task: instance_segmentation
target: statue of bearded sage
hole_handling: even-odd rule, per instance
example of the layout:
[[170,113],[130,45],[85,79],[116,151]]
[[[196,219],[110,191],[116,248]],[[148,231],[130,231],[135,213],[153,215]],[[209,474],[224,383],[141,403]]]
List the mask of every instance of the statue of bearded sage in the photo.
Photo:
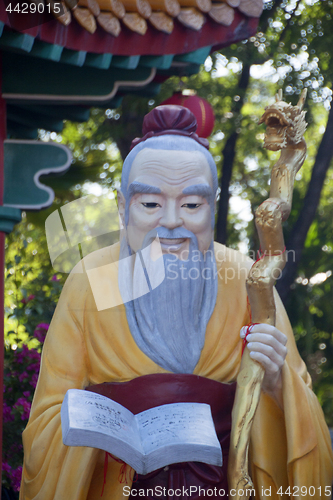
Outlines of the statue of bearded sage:
[[[196,136],[196,120],[188,109],[176,106],[159,106],[144,118],[143,139],[136,139],[124,163],[118,202],[123,228],[121,242],[99,250],[83,259],[82,272],[72,271],[65,284],[44,345],[41,369],[28,425],[23,435],[25,457],[20,495],[21,500],[96,500],[102,497],[115,500],[139,496],[148,500],[186,498],[199,499],[206,494],[212,498],[225,498],[228,494],[227,470],[232,408],[242,353],[241,328],[250,322],[245,281],[253,262],[236,251],[214,242],[215,207],[218,184],[216,165],[208,149],[208,142]],[[256,324],[247,339],[251,356],[262,364],[265,370],[260,399],[251,430],[249,467],[254,487],[253,497],[260,500],[268,495],[277,500],[290,487],[315,488],[315,492],[328,492],[332,478],[332,456],[329,433],[319,404],[311,389],[311,380],[297,350],[289,320],[276,293],[276,326]],[[160,405],[179,402],[209,403],[223,455],[223,467],[196,462],[176,463],[137,478],[132,486],[134,472],[117,458],[97,448],[65,446],[62,441],[60,410],[63,399],[69,389],[85,389],[106,395],[135,413]],[[104,299],[115,306],[100,306],[97,297]],[[94,287],[90,286],[92,270],[94,274]],[[93,293],[97,282],[98,294]]]

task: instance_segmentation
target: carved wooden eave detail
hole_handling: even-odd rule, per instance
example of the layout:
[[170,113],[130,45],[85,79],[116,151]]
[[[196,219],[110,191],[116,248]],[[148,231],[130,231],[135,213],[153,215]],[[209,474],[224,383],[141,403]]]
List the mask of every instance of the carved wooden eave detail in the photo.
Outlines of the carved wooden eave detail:
[[[55,0],[49,0],[52,7],[52,11],[56,19],[65,26],[75,22],[90,33],[95,33],[98,24],[105,31],[116,37],[120,34],[122,28],[126,26],[130,30],[143,36],[147,30],[147,20],[157,30],[170,35],[174,28],[174,22],[178,22],[187,28],[198,31],[203,27],[208,15],[215,23],[230,27],[234,19],[236,9],[249,17],[259,17],[263,9],[263,0],[226,0],[222,2],[207,0],[78,0],[61,0],[61,13],[56,13],[54,6]],[[121,20],[117,23],[114,19],[113,15]]]

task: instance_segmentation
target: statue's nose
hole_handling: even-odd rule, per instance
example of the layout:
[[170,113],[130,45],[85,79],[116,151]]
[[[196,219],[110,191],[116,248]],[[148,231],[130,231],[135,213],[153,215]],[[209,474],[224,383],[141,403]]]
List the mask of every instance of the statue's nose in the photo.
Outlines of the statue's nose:
[[176,204],[173,199],[171,201],[167,203],[164,209],[163,214],[160,220],[160,225],[165,227],[169,229],[171,229],[182,226],[183,224],[183,220],[180,216]]

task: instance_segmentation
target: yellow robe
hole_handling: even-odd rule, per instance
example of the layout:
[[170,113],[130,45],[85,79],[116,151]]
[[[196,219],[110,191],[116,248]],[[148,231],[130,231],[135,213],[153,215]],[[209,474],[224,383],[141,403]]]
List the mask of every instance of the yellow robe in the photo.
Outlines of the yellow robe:
[[[105,382],[124,382],[143,375],[167,372],[143,353],[136,344],[129,330],[124,305],[97,312],[86,273],[72,273],[67,280],[54,315],[43,350],[41,369],[28,425],[23,434],[25,458],[20,496],[21,500],[96,500],[101,498],[105,453],[98,449],[63,446],[62,441],[60,414],[61,403],[67,390]],[[288,336],[288,353],[283,370],[283,389],[284,413],[270,397],[262,393],[252,430],[250,455],[251,473],[256,489],[256,499],[265,498],[262,488],[271,488],[271,499],[283,498],[276,494],[278,488],[316,487],[316,494],[313,498],[323,498],[325,489],[332,484],[333,462],[330,438],[321,407],[310,387],[311,381],[305,366],[298,353],[289,321],[280,300],[276,295],[277,311],[277,327]],[[245,279],[252,262],[237,252],[215,243],[219,281],[216,306],[207,327],[204,347],[194,374],[227,383],[235,380],[239,370],[241,354],[240,328],[249,322]],[[116,500],[129,497],[123,496],[123,485],[119,481],[120,464],[110,458],[107,470],[106,484],[102,498]],[[94,253],[95,265],[118,261],[119,244]],[[111,285],[115,294],[119,294],[116,265]]]

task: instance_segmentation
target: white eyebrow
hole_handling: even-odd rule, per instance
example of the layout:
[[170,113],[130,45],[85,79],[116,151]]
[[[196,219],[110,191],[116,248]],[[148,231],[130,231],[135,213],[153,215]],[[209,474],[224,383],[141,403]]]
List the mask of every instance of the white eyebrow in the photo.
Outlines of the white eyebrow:
[[182,192],[186,195],[196,195],[205,197],[208,201],[213,197],[213,191],[211,187],[207,184],[194,184],[196,185],[189,186],[185,188]]
[[127,197],[129,199],[131,199],[133,195],[138,193],[149,194],[159,194],[161,193],[161,189],[155,186],[150,185],[135,181],[133,182],[132,182],[128,188]]

